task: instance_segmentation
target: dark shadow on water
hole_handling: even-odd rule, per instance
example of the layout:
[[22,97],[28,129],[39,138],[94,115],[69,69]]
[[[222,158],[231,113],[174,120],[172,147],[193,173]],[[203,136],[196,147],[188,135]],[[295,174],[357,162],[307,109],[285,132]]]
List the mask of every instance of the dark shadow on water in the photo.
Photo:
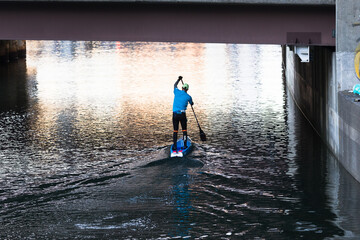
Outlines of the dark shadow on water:
[[167,158],[154,161],[149,163],[142,167],[144,168],[160,166],[182,166],[192,168],[200,168],[204,166],[204,164],[202,161],[190,158],[191,157],[187,157],[177,158],[179,157],[171,158]]
[[157,151],[152,152],[152,154],[149,154],[149,158],[150,162],[149,161],[144,165],[140,166],[140,168],[159,167],[157,166],[168,167],[175,167],[196,168],[200,168],[204,166],[204,162],[194,158],[192,155],[193,152],[197,150],[197,148],[196,144],[193,144],[190,151],[186,156],[182,157],[169,157],[170,155],[170,146],[165,147]]

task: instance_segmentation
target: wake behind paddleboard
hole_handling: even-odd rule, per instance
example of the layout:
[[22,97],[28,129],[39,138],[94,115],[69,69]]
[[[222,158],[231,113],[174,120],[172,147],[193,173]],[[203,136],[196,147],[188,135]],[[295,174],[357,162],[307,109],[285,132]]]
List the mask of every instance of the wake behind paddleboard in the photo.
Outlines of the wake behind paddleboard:
[[173,144],[171,145],[170,152],[170,157],[181,157],[185,156],[190,152],[191,148],[192,145],[191,140],[188,136],[187,139],[187,146],[184,150],[184,143],[183,139],[179,139],[177,142],[177,149],[175,152],[173,149]]

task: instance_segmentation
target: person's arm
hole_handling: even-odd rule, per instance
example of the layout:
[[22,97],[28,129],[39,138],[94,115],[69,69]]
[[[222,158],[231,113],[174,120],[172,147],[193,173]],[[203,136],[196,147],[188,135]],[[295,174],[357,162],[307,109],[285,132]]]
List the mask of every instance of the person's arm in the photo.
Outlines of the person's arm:
[[195,104],[194,103],[192,99],[192,98],[191,96],[189,102],[191,106]]
[[177,88],[178,83],[182,80],[182,76],[179,76],[177,81],[176,81],[174,85],[174,89]]

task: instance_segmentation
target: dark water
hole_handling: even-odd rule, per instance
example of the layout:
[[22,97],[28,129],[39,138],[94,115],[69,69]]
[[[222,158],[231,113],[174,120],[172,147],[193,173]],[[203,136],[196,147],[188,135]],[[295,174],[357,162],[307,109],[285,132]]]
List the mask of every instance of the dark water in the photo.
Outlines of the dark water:
[[[280,46],[170,43],[82,42],[42,42],[30,41],[28,45],[28,60],[0,67],[0,239],[360,239],[360,185],[343,170],[296,108],[283,83]],[[172,87],[179,74],[190,84],[189,94],[193,96],[195,111],[208,138],[207,142],[200,141],[198,128],[192,112],[188,110],[189,135],[196,144],[191,155],[181,160],[168,158],[172,136],[171,113],[173,96]]]

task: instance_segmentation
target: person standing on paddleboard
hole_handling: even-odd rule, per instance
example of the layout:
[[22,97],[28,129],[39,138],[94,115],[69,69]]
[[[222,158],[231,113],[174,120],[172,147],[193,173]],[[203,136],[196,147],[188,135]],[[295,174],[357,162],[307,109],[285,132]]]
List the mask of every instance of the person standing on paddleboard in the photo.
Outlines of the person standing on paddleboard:
[[174,87],[174,91],[173,112],[173,130],[174,128],[173,137],[173,151],[177,151],[177,138],[179,126],[179,122],[181,123],[182,131],[183,132],[184,148],[186,148],[187,138],[187,122],[186,111],[188,103],[192,105],[194,104],[192,100],[192,98],[187,92],[189,88],[189,85],[185,82],[182,86],[182,91],[177,88],[178,83],[182,80],[182,76],[179,76],[178,80],[175,82]]

